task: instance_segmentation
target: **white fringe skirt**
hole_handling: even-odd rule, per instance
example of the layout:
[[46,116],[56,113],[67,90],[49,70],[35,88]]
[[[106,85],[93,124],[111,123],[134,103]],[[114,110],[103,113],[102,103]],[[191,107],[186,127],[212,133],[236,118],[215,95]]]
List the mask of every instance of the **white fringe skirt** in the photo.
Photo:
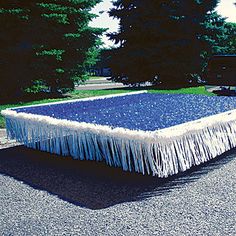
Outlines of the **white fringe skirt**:
[[[188,169],[192,166],[198,165],[212,159],[236,146],[236,110],[229,111],[156,131],[150,131],[132,130],[88,123],[57,119],[47,116],[17,112],[11,109],[7,109],[1,112],[6,119],[6,127],[9,138],[14,139],[22,143],[27,147],[65,156],[71,156],[75,159],[86,160],[104,161],[109,165],[115,167],[120,167],[125,171],[134,171],[139,173],[162,177],[166,177]],[[96,98],[91,98],[87,99],[80,99],[79,101],[84,101],[98,99]],[[115,97],[113,96],[103,96],[103,98]],[[114,96],[125,96],[123,94]],[[71,103],[79,100],[74,100]]]

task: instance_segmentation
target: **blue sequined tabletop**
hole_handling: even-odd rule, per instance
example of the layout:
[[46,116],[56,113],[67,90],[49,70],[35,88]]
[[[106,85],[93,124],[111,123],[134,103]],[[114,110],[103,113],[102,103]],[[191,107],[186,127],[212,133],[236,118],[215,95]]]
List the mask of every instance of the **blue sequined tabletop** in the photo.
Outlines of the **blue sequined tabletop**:
[[108,125],[112,127],[121,127],[136,130],[152,131],[172,126],[201,118],[235,109],[236,109],[236,97],[224,97],[197,95],[158,94],[143,93],[145,94],[140,94],[117,97],[101,99],[90,101],[81,101],[30,107],[13,109],[18,112],[48,116],[59,119],[65,119],[73,121],[84,122],[102,125]]

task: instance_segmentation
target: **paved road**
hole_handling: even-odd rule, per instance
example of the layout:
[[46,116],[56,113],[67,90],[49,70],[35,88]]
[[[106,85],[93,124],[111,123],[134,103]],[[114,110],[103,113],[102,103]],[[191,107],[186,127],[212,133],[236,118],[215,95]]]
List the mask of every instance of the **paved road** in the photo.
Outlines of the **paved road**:
[[95,90],[100,89],[98,90],[111,89],[120,89],[128,87],[129,86],[124,85],[121,83],[115,83],[109,80],[105,77],[104,78],[88,80],[84,85],[80,85],[75,87],[76,90]]
[[236,234],[236,156],[235,150],[213,161],[180,175],[170,178],[165,181],[150,177],[144,177],[140,175],[125,173],[117,169],[110,168],[101,163],[75,161],[28,149],[20,146],[0,150],[0,235],[17,235],[21,236],[36,235],[134,235],[187,235],[232,236]]
[[97,90],[112,89],[116,89],[114,88],[119,89],[126,88],[129,86],[124,85],[121,83],[103,83],[99,84],[88,84],[77,86],[74,88],[77,90]]

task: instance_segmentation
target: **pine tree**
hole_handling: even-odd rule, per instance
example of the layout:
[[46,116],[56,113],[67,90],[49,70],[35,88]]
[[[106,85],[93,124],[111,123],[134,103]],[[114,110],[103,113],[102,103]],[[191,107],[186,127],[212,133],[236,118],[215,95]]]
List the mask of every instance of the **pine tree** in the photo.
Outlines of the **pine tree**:
[[226,54],[236,54],[236,23],[232,23],[228,22],[224,24],[224,39],[219,42],[220,45],[224,48],[223,53]]
[[[25,65],[31,65],[27,60],[27,55],[31,54],[32,50],[23,39],[25,32],[25,26],[27,25],[28,13],[24,8],[25,4],[22,3],[21,7],[19,7],[19,1],[11,1],[9,5],[9,1],[4,1],[2,0],[0,6],[0,23],[1,27],[0,40],[0,67],[1,79],[0,94],[0,98],[5,97],[16,96],[16,98],[19,94],[20,83],[24,86],[27,80],[29,80],[28,74],[24,71],[27,67]],[[26,79],[22,80],[23,74],[24,74]]]
[[9,86],[9,90],[6,94],[24,91],[28,87],[39,84],[46,86],[52,92],[73,88],[74,84],[74,78],[79,80],[84,78],[86,65],[94,62],[99,50],[100,41],[98,37],[105,30],[98,28],[93,28],[88,26],[89,22],[96,16],[90,13],[91,8],[102,0],[61,0],[53,1],[47,0],[37,1],[39,0],[27,1],[5,0],[0,3],[0,18],[1,32],[0,40],[1,46],[0,50],[1,56],[4,59],[0,69],[4,75],[3,79],[6,86],[10,82],[16,86]]
[[203,68],[204,52],[211,52],[211,44],[215,40],[209,38],[217,32],[210,26],[210,17],[213,13],[218,1],[205,1],[191,0],[187,1],[159,0],[151,0],[147,1],[141,0],[118,0],[114,2],[114,7],[110,12],[110,16],[120,19],[120,29],[118,33],[109,34],[110,38],[119,46],[113,54],[111,64],[113,75],[113,79],[124,83],[133,84],[149,81],[153,83],[159,81],[169,86],[181,86],[188,83],[190,79],[193,75],[200,74]]

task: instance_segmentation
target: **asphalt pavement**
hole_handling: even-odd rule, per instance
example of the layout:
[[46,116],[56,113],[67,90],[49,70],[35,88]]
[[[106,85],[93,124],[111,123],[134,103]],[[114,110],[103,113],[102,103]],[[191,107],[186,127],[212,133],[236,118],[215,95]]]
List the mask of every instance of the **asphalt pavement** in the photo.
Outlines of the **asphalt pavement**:
[[109,80],[105,77],[97,79],[91,79],[85,82],[86,83],[81,85],[75,86],[76,91],[77,90],[97,90],[114,89],[120,89],[130,87],[126,85],[124,85],[121,83],[115,83]]
[[104,83],[102,84],[90,84],[80,85],[75,87],[76,90],[97,90],[114,89],[121,89],[129,87],[120,83]]
[[227,153],[210,162],[173,177],[164,180],[132,173],[127,173],[115,168],[108,167],[103,163],[99,163],[87,161],[78,161],[28,149],[22,146],[9,147],[1,145],[0,154],[0,236],[14,235],[24,236],[35,235],[102,235],[161,235],[165,236],[174,235],[183,235],[236,236],[236,150]]

